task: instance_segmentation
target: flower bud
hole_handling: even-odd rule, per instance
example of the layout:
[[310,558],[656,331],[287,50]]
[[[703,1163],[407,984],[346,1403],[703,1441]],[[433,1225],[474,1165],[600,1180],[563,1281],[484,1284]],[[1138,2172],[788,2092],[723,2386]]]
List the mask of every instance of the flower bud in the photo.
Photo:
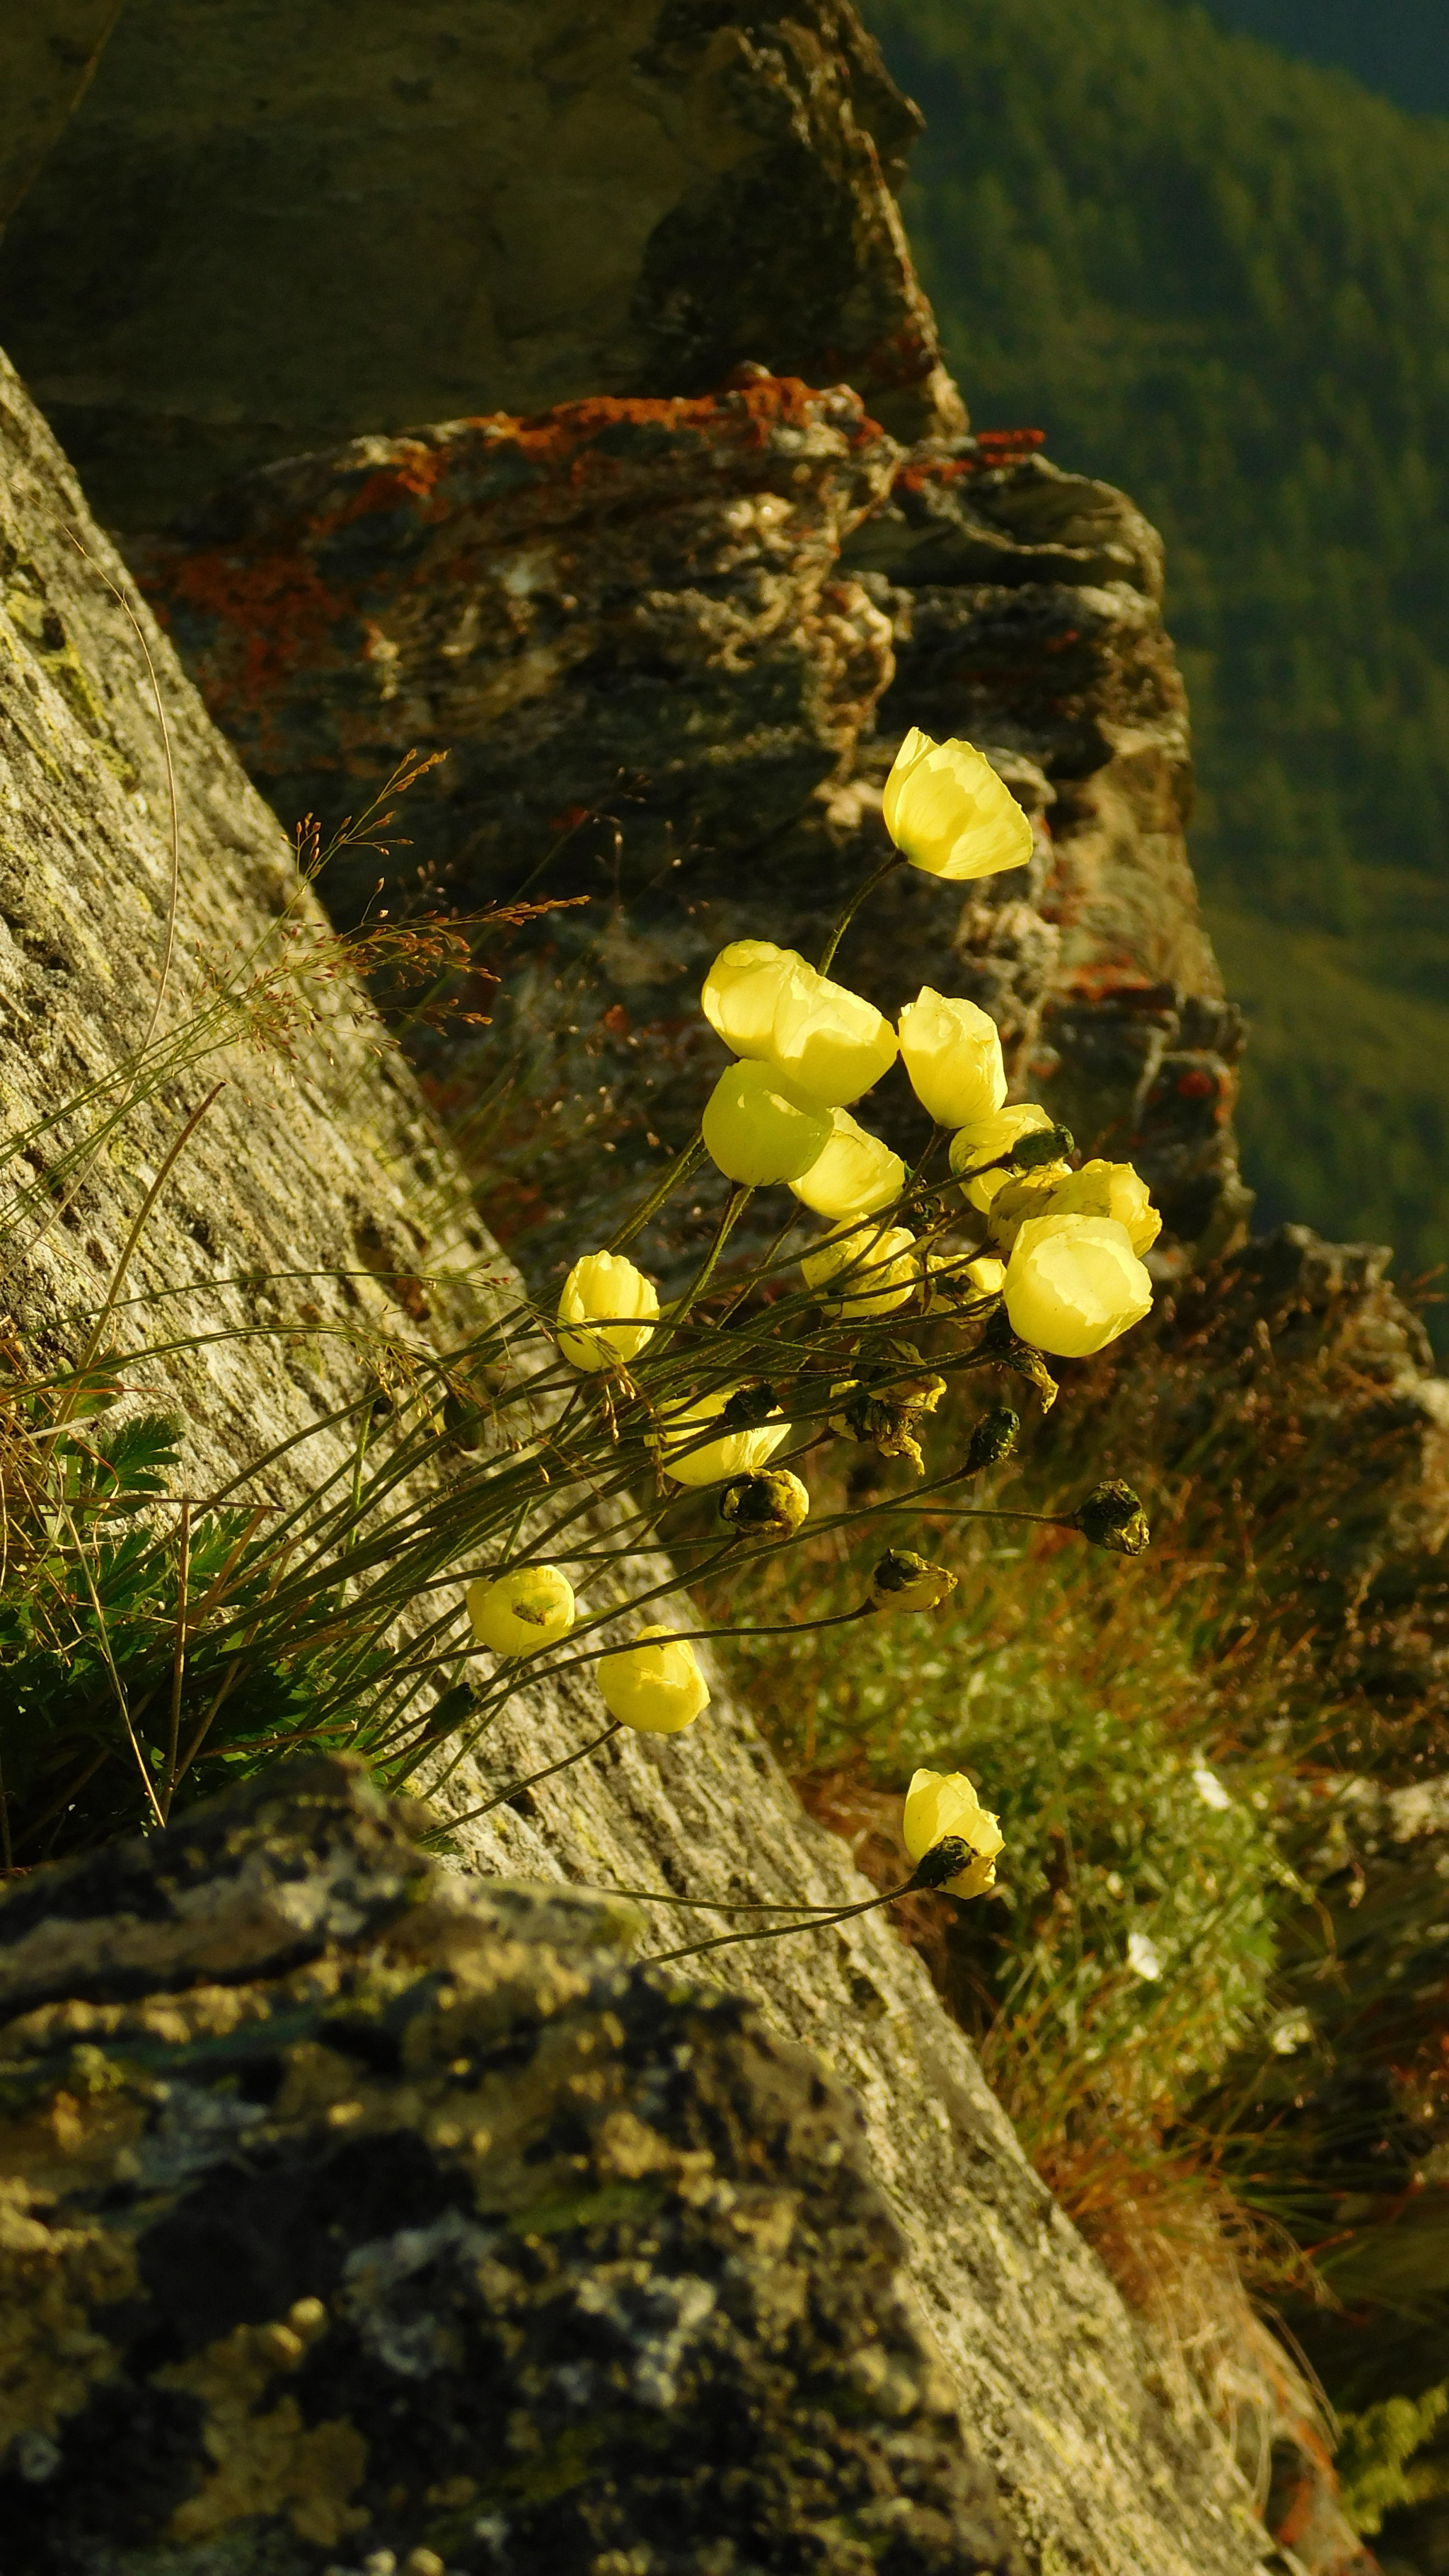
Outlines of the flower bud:
[[701,991],[701,1006],[709,1024],[738,1057],[761,1059],[770,1053],[775,1014],[781,995],[796,975],[810,972],[799,953],[759,940],[740,940],[725,947],[714,960]]
[[800,1179],[825,1150],[831,1135],[831,1112],[763,1062],[744,1061],[729,1066],[716,1083],[702,1120],[704,1144],[721,1172],[739,1185],[758,1186]]
[[1034,841],[1028,818],[981,753],[963,739],[938,743],[914,727],[903,741],[885,785],[882,808],[886,828],[901,853],[914,867],[948,880],[976,879],[1028,863]]
[[710,1695],[690,1641],[676,1637],[667,1627],[656,1625],[642,1628],[631,1645],[603,1657],[598,1666],[599,1690],[612,1717],[645,1733],[673,1734],[688,1727],[709,1703]]
[[[963,1774],[938,1774],[925,1768],[916,1770],[906,1795],[901,1834],[909,1857],[920,1866],[918,1873],[921,1884],[942,1886],[945,1891],[964,1898],[984,1893],[995,1883],[995,1860],[1005,1845],[997,1816],[982,1808],[972,1782]],[[942,1856],[937,1868],[943,1870],[955,1856],[948,1847],[954,1843],[964,1847],[965,1865],[946,1877],[925,1866],[939,1851]]]
[[586,1373],[628,1363],[650,1338],[660,1307],[654,1284],[625,1257],[603,1251],[580,1258],[569,1272],[561,1294],[558,1311],[558,1340],[563,1357],[575,1368]]
[[1010,1325],[1023,1342],[1059,1356],[1081,1358],[1103,1349],[1148,1313],[1152,1300],[1152,1279],[1135,1254],[1126,1229],[1115,1220],[1052,1214],[1022,1223],[1008,1265],[1003,1301]]
[[730,1430],[747,1430],[757,1428],[779,1415],[780,1408],[775,1388],[766,1382],[758,1381],[738,1387],[728,1395],[723,1405],[720,1418],[723,1425]]
[[[882,1229],[867,1222],[845,1235],[832,1236],[801,1260],[801,1270],[806,1286],[816,1295],[824,1311],[849,1322],[884,1315],[905,1304],[922,1283],[915,1238],[904,1228]],[[827,1285],[838,1278],[842,1283],[838,1291],[826,1295]]]
[[900,1014],[900,1050],[911,1085],[925,1111],[941,1127],[958,1128],[969,1121],[980,1122],[998,1112],[1005,1098],[1006,1082],[999,1031],[989,1015],[967,999],[945,997],[925,986]]
[[467,1612],[478,1644],[504,1656],[526,1655],[554,1643],[569,1633],[575,1622],[575,1595],[568,1579],[557,1567],[546,1564],[520,1567],[493,1578],[481,1577],[468,1586],[465,1597]]
[[725,1389],[682,1400],[665,1408],[655,1440],[664,1474],[680,1486],[700,1487],[759,1472],[790,1435],[792,1426],[775,1412],[774,1418],[754,1425],[728,1429],[718,1438],[705,1437],[712,1425],[723,1420],[738,1391],[751,1394],[755,1391]]
[[1091,1543],[1132,1558],[1139,1555],[1151,1545],[1150,1527],[1139,1497],[1129,1485],[1120,1480],[1108,1480],[1096,1486],[1072,1516],[1073,1524]]
[[973,1429],[967,1453],[967,1472],[975,1473],[1003,1462],[1013,1452],[1020,1430],[1020,1417],[1010,1407],[998,1406],[979,1419]]
[[1025,1221],[1059,1212],[1058,1192],[1062,1182],[1072,1176],[1065,1162],[1051,1162],[1033,1171],[1020,1174],[1006,1173],[1003,1184],[993,1191],[986,1211],[990,1233],[1009,1253]]
[[801,1527],[811,1511],[809,1491],[797,1474],[783,1469],[741,1476],[725,1486],[720,1498],[719,1517],[740,1536],[790,1537]]
[[856,993],[806,967],[783,988],[776,1010],[768,1055],[781,1074],[822,1105],[839,1107],[857,1099],[887,1072],[898,1054],[896,1033],[882,1013]]
[[1131,1164],[1090,1160],[1060,1184],[1054,1196],[1052,1212],[1113,1219],[1125,1227],[1135,1253],[1140,1256],[1150,1248],[1161,1232],[1162,1216],[1152,1205],[1146,1184]]
[[928,1560],[911,1550],[888,1550],[872,1571],[869,1588],[870,1603],[875,1610],[931,1610],[947,1599],[959,1580],[950,1570]]
[[959,1177],[1012,1155],[1023,1139],[1031,1134],[1054,1132],[1055,1124],[1048,1112],[1035,1102],[1006,1105],[989,1115],[963,1124],[952,1138],[948,1156],[951,1172]]
[[957,1313],[965,1309],[977,1309],[1001,1292],[1005,1277],[1005,1264],[991,1254],[977,1254],[966,1257],[933,1249],[927,1253],[926,1266],[930,1313]]
[[834,1222],[849,1222],[877,1213],[898,1199],[905,1184],[906,1168],[902,1159],[876,1138],[860,1127],[843,1107],[833,1109],[833,1132],[821,1155],[799,1179],[789,1184],[797,1198],[816,1214]]

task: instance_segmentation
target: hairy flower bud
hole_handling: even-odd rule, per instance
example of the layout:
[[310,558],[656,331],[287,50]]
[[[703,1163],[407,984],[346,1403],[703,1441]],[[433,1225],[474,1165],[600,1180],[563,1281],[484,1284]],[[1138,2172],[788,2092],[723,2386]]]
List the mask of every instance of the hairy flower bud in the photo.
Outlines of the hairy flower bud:
[[958,1128],[970,1121],[980,1122],[998,1112],[1005,1097],[1006,1080],[999,1033],[991,1017],[968,999],[945,997],[925,985],[900,1014],[900,1051],[911,1085],[924,1109],[941,1127]]
[[790,1435],[792,1426],[778,1417],[748,1426],[725,1429],[720,1437],[706,1437],[716,1423],[722,1424],[737,1391],[753,1394],[754,1390],[734,1391],[726,1387],[664,1407],[656,1440],[663,1472],[672,1482],[691,1487],[700,1487],[759,1472]]
[[[800,1267],[806,1285],[816,1295],[824,1311],[852,1322],[886,1314],[902,1306],[920,1288],[921,1275],[915,1239],[905,1228],[885,1229],[866,1223],[846,1235],[834,1235],[802,1259]],[[841,1285],[826,1293],[837,1278]]]
[[704,1015],[727,1046],[739,1057],[759,1059],[770,1053],[775,1014],[780,998],[795,976],[811,972],[799,953],[766,941],[744,940],[728,944],[715,959],[699,996]]
[[932,1610],[947,1599],[959,1580],[949,1569],[929,1561],[914,1551],[891,1549],[879,1560],[870,1577],[869,1598],[875,1610]]
[[975,746],[957,738],[938,743],[915,727],[903,741],[885,785],[882,810],[888,833],[910,865],[948,880],[976,879],[1028,863],[1034,843],[1029,820],[996,773]]
[[1161,1232],[1162,1217],[1152,1204],[1146,1185],[1132,1165],[1092,1159],[1066,1178],[1055,1191],[1052,1212],[1114,1219],[1126,1228],[1134,1251],[1139,1257],[1149,1249]]
[[809,1489],[792,1471],[780,1469],[747,1475],[733,1480],[721,1491],[719,1518],[740,1536],[791,1537],[803,1524],[810,1512]]
[[980,1418],[974,1426],[967,1452],[967,1471],[974,1473],[1003,1462],[1013,1451],[1021,1429],[1020,1418],[1009,1406],[997,1406]]
[[1014,1155],[1024,1139],[1033,1134],[1053,1134],[1058,1131],[1049,1113],[1038,1104],[1029,1102],[1002,1106],[991,1114],[962,1125],[952,1137],[948,1158],[952,1174],[960,1177]]
[[691,1644],[661,1625],[643,1627],[631,1644],[602,1658],[597,1669],[599,1690],[612,1717],[645,1733],[674,1734],[688,1727],[709,1703],[710,1694]]
[[779,1416],[780,1408],[775,1388],[767,1382],[757,1381],[736,1388],[725,1400],[720,1417],[722,1423],[729,1431],[755,1429]]
[[1010,1325],[1024,1343],[1059,1356],[1081,1358],[1102,1350],[1151,1310],[1152,1280],[1133,1250],[1127,1230],[1114,1220],[1051,1213],[1022,1223],[1007,1268],[1004,1302]]
[[477,1643],[500,1655],[517,1656],[532,1653],[567,1636],[575,1622],[575,1594],[568,1579],[557,1566],[545,1564],[517,1568],[496,1577],[482,1577],[469,1584],[465,1596],[466,1607]]
[[585,1373],[622,1365],[633,1359],[651,1336],[660,1308],[655,1285],[624,1256],[603,1251],[582,1257],[567,1274],[558,1308],[558,1340],[563,1357],[575,1368]]
[[[997,1816],[982,1808],[973,1785],[964,1773],[938,1774],[925,1768],[916,1770],[906,1796],[901,1833],[909,1857],[918,1864],[918,1880],[964,1898],[984,1893],[995,1883],[995,1860],[1005,1845]],[[944,1856],[937,1866],[942,1872],[955,1855],[948,1847],[954,1844],[963,1847],[963,1861],[949,1876],[923,1867],[938,1851]]]
[[770,1045],[770,1061],[814,1101],[838,1108],[858,1099],[893,1065],[898,1050],[895,1030],[880,1011],[854,992],[807,967],[783,988],[776,1009]]
[[748,1061],[731,1064],[718,1079],[702,1118],[704,1144],[719,1169],[736,1184],[754,1186],[798,1180],[818,1159],[831,1139],[831,1112],[765,1063]]
[[1122,1480],[1107,1480],[1096,1486],[1072,1516],[1073,1524],[1091,1543],[1132,1558],[1146,1551],[1151,1541],[1150,1527],[1138,1494]]
[[905,1184],[906,1168],[902,1159],[876,1138],[861,1128],[842,1106],[833,1110],[833,1132],[821,1155],[799,1179],[789,1184],[797,1198],[816,1214],[834,1222],[849,1222],[877,1213],[897,1200]]

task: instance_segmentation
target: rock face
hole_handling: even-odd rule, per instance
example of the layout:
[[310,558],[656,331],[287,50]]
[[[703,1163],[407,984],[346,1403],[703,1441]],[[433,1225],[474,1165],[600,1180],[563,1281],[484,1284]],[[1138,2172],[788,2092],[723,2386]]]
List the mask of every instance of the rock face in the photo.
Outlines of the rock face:
[[425,0],[401,13],[387,0],[362,0],[345,18],[275,0],[242,0],[199,21],[186,0],[129,0],[95,86],[0,251],[0,335],[59,429],[103,519],[126,528],[152,527],[235,468],[367,433],[502,409],[526,413],[592,394],[698,394],[747,359],[824,384],[847,377],[905,434],[961,423],[892,195],[919,123],[846,0],[628,0],[602,11],[578,0]]
[[101,51],[118,15],[121,0],[37,0],[37,5],[11,14],[0,32],[0,176],[0,227],[20,202],[62,131],[92,76]]
[[280,2575],[385,2564],[423,2576],[580,2576],[596,2570],[915,2576],[1021,2571],[951,2391],[899,2286],[900,2238],[867,2165],[851,2099],[737,1998],[622,1962],[630,1909],[446,1873],[420,1859],[394,1811],[342,1765],[316,1765],[192,1815],[172,1832],[40,1875],[0,1900],[0,2196],[7,2350],[0,2443],[6,2554],[33,2576],[222,2568]]
[[[888,1923],[869,1915],[824,1937],[723,1954],[733,1992],[756,2000],[779,2035],[811,2048],[860,2099],[872,2168],[903,2234],[909,2279],[939,2345],[961,2415],[1000,2479],[1006,2520],[1036,2568],[1104,2576],[1246,2576],[1268,2547],[1226,2444],[1186,2382],[1170,2390],[1105,2275],[1030,2171],[964,2040]],[[145,1237],[144,1284],[174,1293],[181,1342],[222,1318],[229,1335],[147,1365],[147,1393],[178,1395],[189,1417],[191,1471],[214,1482],[287,1435],[314,1437],[267,1470],[271,1495],[290,1499],[340,1456],[323,1416],[357,1389],[351,1335],[426,1352],[427,1330],[460,1333],[498,1275],[481,1240],[456,1252],[445,1218],[459,1183],[403,1069],[342,1014],[295,1039],[290,1079],[270,1060],[232,1059],[232,1080]],[[0,1043],[0,1076],[18,1109],[56,1100],[140,1036],[164,938],[169,877],[163,764],[137,640],[95,572],[121,573],[49,437],[8,374],[0,416],[8,649],[4,664],[7,973],[13,1000]],[[849,1903],[870,1893],[841,1843],[808,1823],[747,1717],[720,1692],[697,1741],[635,1738],[458,1831],[458,1857],[483,1872],[758,1901]],[[249,951],[297,892],[277,830],[141,609],[162,692],[181,794],[185,962],[195,935],[217,956]],[[6,1300],[44,1353],[63,1363],[122,1228],[211,1074],[183,1067],[135,1118],[136,1173],[115,1161],[6,1278]],[[248,2340],[252,2327],[302,2337],[269,2297],[264,2311],[221,2326],[222,2358],[166,2391],[194,2427],[277,2415],[287,2476],[344,2477],[352,2453],[287,2448],[306,2429],[282,2380],[292,2344]],[[598,1702],[577,1674],[519,1701],[491,1739],[486,1771],[470,1756],[444,1793],[452,1815],[598,1732]],[[129,2334],[120,2275],[92,2276],[64,2229],[88,2301],[116,2289],[106,2338]],[[650,1912],[659,1948],[698,1938],[698,1916],[663,1903]],[[252,1348],[242,1339],[262,1300],[287,1330]],[[29,2206],[16,2221],[19,2256],[51,2222]],[[324,1328],[292,1308],[300,1266]],[[198,2537],[179,2566],[199,2576],[212,2544]],[[350,2529],[314,2547],[346,2566]],[[388,2235],[395,2205],[386,2196],[365,2241]],[[211,1956],[197,1969],[225,1984],[228,1964]],[[83,2341],[67,2363],[83,2374],[95,2348]]]

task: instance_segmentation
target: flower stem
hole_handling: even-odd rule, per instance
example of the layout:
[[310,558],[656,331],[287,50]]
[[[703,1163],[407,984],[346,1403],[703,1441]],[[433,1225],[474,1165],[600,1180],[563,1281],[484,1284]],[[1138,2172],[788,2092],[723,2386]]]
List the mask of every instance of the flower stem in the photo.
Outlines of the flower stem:
[[828,973],[840,943],[857,912],[869,896],[888,875],[906,862],[903,853],[893,848],[888,856],[868,875],[857,890],[834,928],[819,961],[819,973]]
[[595,1737],[573,1752],[512,1784],[483,1804],[460,1816],[445,1818],[445,1830],[451,1830],[482,1818],[521,1793],[582,1759],[620,1731],[623,1721],[615,1719]]
[[846,1908],[789,1924],[714,1936],[709,1940],[653,1955],[647,1963],[655,1964],[682,1959],[740,1943],[779,1939],[797,1931],[820,1929],[858,1916],[892,1902],[913,1890],[917,1884],[917,1872],[911,1878],[892,1890]]
[[616,1233],[607,1249],[616,1253],[632,1241],[677,1187],[695,1170],[705,1154],[702,1133],[698,1130],[669,1166],[659,1182],[640,1208]]
[[753,1194],[750,1186],[737,1184],[733,1188],[705,1260],[695,1279],[668,1315],[667,1321],[671,1328],[677,1328],[687,1317],[692,1307],[703,1294],[723,1252],[730,1235]]

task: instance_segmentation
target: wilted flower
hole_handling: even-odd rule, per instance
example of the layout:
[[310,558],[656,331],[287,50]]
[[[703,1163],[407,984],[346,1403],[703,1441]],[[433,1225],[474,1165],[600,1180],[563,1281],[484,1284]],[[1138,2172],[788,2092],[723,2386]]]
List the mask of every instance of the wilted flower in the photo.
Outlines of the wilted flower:
[[701,1006],[712,1027],[738,1057],[763,1058],[770,1054],[775,1015],[780,998],[795,976],[811,971],[798,953],[766,941],[744,940],[728,944],[713,961],[701,992]]
[[1022,1341],[1059,1356],[1081,1358],[1101,1350],[1147,1314],[1152,1302],[1152,1280],[1133,1250],[1126,1229],[1114,1220],[1052,1214],[1023,1223],[1008,1263],[1003,1301],[1011,1326]]
[[995,1882],[995,1860],[1005,1845],[997,1817],[982,1808],[973,1784],[963,1773],[939,1774],[924,1768],[914,1773],[905,1801],[902,1831],[906,1852],[917,1864],[944,1842],[959,1841],[970,1856],[967,1869],[943,1882],[945,1891],[964,1898],[986,1893]]
[[924,1369],[919,1374],[904,1374],[875,1388],[850,1380],[831,1388],[832,1403],[839,1398],[841,1409],[829,1415],[829,1427],[839,1434],[872,1443],[883,1457],[907,1459],[921,1474],[925,1463],[917,1434],[925,1417],[934,1412],[946,1390],[946,1380],[938,1374]]
[[741,1536],[792,1536],[803,1524],[810,1512],[809,1489],[794,1472],[782,1469],[744,1475],[726,1485],[720,1497],[719,1518]]
[[967,1452],[967,1469],[973,1473],[1002,1462],[1012,1453],[1020,1432],[1020,1418],[1011,1407],[997,1406],[980,1418],[974,1426]]
[[1142,1554],[1150,1544],[1150,1528],[1139,1497],[1127,1483],[1113,1479],[1097,1485],[1072,1516],[1074,1525],[1090,1542],[1130,1558]]
[[721,1418],[739,1391],[727,1388],[685,1399],[664,1409],[656,1441],[664,1474],[676,1483],[696,1488],[759,1472],[790,1435],[791,1425],[776,1414],[772,1420],[725,1430],[719,1438],[701,1438]]
[[1114,1219],[1126,1228],[1135,1254],[1142,1255],[1154,1244],[1163,1226],[1161,1215],[1152,1205],[1146,1185],[1131,1164],[1091,1160],[1059,1184],[1053,1202],[1053,1212]]
[[659,1313],[659,1299],[653,1283],[626,1257],[603,1251],[582,1257],[567,1274],[558,1308],[558,1339],[561,1352],[570,1365],[583,1372],[606,1369],[632,1360],[650,1337]]
[[494,1578],[482,1577],[468,1585],[464,1601],[477,1643],[502,1656],[528,1655],[568,1635],[575,1622],[575,1594],[568,1579],[557,1566],[545,1564],[517,1568]]
[[857,1099],[888,1071],[897,1054],[896,1032],[881,1012],[850,989],[806,967],[783,987],[776,1009],[768,1058],[786,1078],[820,1104],[839,1107]]
[[[1024,1222],[1058,1212],[1060,1184],[1071,1175],[1065,1162],[1053,1162],[1033,1171],[1003,1174],[1001,1184],[992,1191],[986,1212],[990,1232],[1007,1252],[1012,1248]],[[973,1190],[997,1176],[992,1173],[969,1185]]]
[[641,1629],[633,1643],[602,1658],[597,1669],[600,1692],[612,1717],[642,1732],[668,1734],[680,1732],[692,1723],[709,1703],[709,1692],[690,1641],[676,1637],[667,1627],[656,1625]]
[[898,1199],[905,1183],[905,1164],[882,1142],[862,1129],[843,1107],[833,1109],[833,1132],[821,1155],[791,1187],[798,1199],[815,1213],[834,1222],[846,1222],[875,1214]]
[[1127,1949],[1128,1963],[1133,1972],[1144,1981],[1158,1982],[1162,1974],[1162,1960],[1155,1943],[1144,1933],[1134,1931],[1129,1935]]
[[886,828],[901,853],[915,868],[952,881],[979,878],[1028,863],[1032,854],[1032,831],[1026,816],[980,751],[958,738],[939,743],[914,727],[903,741],[885,785],[882,808]]
[[999,1032],[989,1015],[967,999],[945,997],[923,985],[915,1001],[900,1012],[900,1050],[911,1085],[923,1107],[938,1125],[952,1128],[984,1120],[999,1110],[1005,1097],[1006,1081]]
[[989,1115],[962,1125],[952,1138],[949,1153],[950,1169],[957,1177],[1010,1155],[1023,1138],[1034,1133],[1052,1133],[1056,1125],[1049,1112],[1035,1102],[1006,1105]]
[[869,1598],[875,1610],[931,1610],[943,1602],[955,1588],[958,1579],[949,1569],[933,1563],[911,1550],[891,1550],[880,1559],[870,1577]]
[[757,1186],[800,1179],[819,1158],[831,1138],[831,1112],[764,1062],[745,1061],[730,1065],[718,1079],[702,1118],[704,1144],[721,1172],[739,1185]]
[[[849,1321],[887,1314],[904,1304],[920,1286],[921,1275],[915,1239],[907,1229],[860,1226],[847,1235],[834,1235],[802,1259],[800,1266],[805,1283],[816,1295],[825,1311]],[[829,1282],[841,1279],[839,1291],[825,1295]]]

